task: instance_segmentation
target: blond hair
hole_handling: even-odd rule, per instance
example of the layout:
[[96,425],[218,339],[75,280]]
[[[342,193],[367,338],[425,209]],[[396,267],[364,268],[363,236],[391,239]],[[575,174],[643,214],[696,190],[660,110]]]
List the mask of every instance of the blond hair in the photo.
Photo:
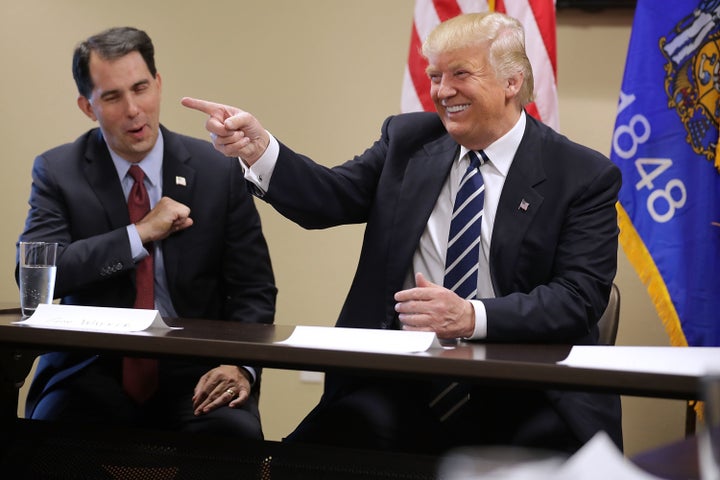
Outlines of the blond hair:
[[427,58],[432,55],[465,47],[482,46],[488,46],[488,60],[498,79],[504,80],[512,77],[519,73],[523,75],[523,84],[518,94],[518,100],[522,106],[533,101],[534,95],[534,79],[531,65],[525,50],[525,37],[524,30],[519,21],[504,14],[493,12],[464,14],[450,19],[440,24],[432,30],[422,46],[422,53]]

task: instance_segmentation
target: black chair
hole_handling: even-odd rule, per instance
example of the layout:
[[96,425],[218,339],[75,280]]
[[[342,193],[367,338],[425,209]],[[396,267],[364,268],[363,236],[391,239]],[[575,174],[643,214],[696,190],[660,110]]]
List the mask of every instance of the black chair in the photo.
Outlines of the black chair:
[[620,295],[618,287],[613,282],[611,289],[609,300],[605,311],[598,322],[599,332],[599,344],[608,345],[615,345],[619,323],[620,305]]
[[430,456],[350,449],[338,447],[281,443],[273,441],[252,441],[184,432],[169,432],[121,427],[105,427],[98,425],[74,425],[16,418],[15,422],[0,425],[0,439],[7,434],[7,441],[0,444],[0,477],[5,478],[36,480],[247,480],[435,480],[438,457]]

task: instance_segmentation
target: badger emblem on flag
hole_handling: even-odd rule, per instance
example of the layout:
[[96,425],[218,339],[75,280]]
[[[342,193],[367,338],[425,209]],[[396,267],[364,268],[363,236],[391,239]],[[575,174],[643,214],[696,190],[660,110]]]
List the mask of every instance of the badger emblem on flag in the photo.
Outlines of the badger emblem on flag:
[[703,2],[686,17],[677,24],[674,30],[665,37],[660,38],[659,45],[668,62],[666,66],[665,90],[668,97],[668,106],[676,110],[687,132],[687,140],[694,152],[714,162],[715,167],[720,171],[720,156],[716,156],[718,121],[720,117],[720,25],[720,0],[703,1]]

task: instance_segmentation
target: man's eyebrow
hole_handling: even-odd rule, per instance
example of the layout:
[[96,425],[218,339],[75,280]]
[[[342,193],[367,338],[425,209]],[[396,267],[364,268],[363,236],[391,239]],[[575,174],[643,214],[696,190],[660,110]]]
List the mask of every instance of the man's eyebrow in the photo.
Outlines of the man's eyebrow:
[[100,98],[105,98],[114,96],[118,94],[120,90],[118,89],[114,89],[112,90],[104,91],[100,96]]
[[[466,61],[457,61],[447,66],[447,70],[453,72],[459,70],[468,70],[472,69],[471,65]],[[425,70],[426,74],[438,73],[442,70],[437,67],[432,65],[428,65]]]
[[137,82],[132,85],[132,89],[134,89],[140,86],[149,84],[150,82],[150,80],[146,79],[144,79]]
[[[119,94],[121,90],[122,89],[114,89],[103,92],[100,96],[100,98],[104,98],[114,96]],[[134,90],[139,87],[145,85],[149,84],[151,82],[147,79],[143,79],[131,85],[131,90]]]

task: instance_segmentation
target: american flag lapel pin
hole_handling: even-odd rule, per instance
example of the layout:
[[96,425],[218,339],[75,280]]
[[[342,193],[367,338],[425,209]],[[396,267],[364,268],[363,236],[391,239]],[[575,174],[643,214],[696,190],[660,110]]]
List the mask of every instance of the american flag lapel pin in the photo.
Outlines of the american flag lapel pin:
[[185,186],[186,186],[186,181],[185,177],[181,176],[176,176],[175,179],[176,185]]
[[523,198],[520,203],[518,209],[518,210],[522,210],[523,212],[527,211],[528,207],[529,207],[529,203]]

